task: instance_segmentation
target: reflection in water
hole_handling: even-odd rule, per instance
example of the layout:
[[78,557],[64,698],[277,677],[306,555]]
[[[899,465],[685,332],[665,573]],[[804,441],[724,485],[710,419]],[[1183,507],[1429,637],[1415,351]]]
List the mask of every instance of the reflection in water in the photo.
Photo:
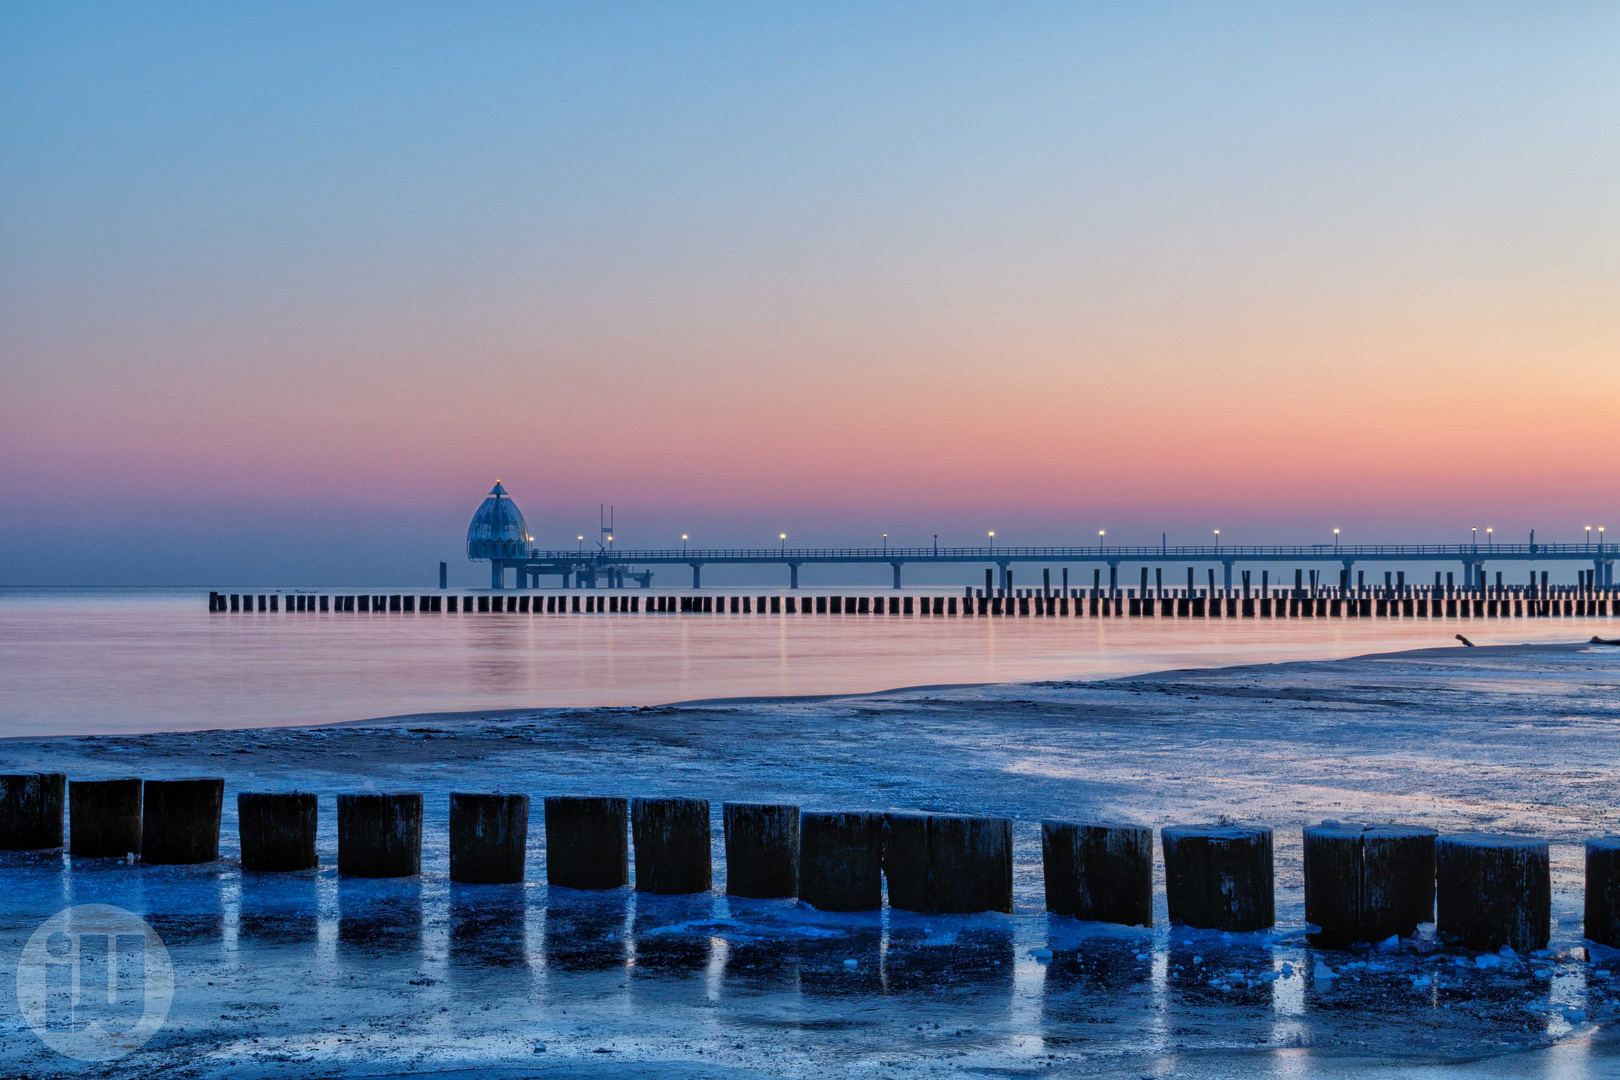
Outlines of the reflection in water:
[[928,684],[1106,677],[1141,671],[1354,655],[1430,645],[1460,631],[1482,643],[1584,639],[1613,633],[1612,620],[1171,619],[722,616],[636,615],[576,616],[403,614],[210,614],[196,591],[10,591],[0,609],[0,648],[7,656],[8,691],[0,703],[0,735],[245,727],[475,709],[649,704],[716,697],[849,693]]
[[561,971],[605,971],[625,966],[629,956],[629,937],[626,930],[630,896],[628,889],[588,891],[550,887],[544,919],[544,955],[546,964]]
[[337,937],[340,953],[409,955],[419,953],[422,946],[422,886],[419,878],[382,879],[340,878],[337,886],[338,906]]
[[977,1003],[983,1007],[1010,993],[1014,975],[1014,942],[1009,928],[1000,924],[978,925],[958,917],[894,917],[893,912],[883,961],[884,989],[893,994],[933,994],[960,990],[982,996]]
[[317,871],[294,873],[242,873],[238,903],[237,934],[239,944],[277,945],[314,942],[318,938],[319,920],[317,904]]
[[1173,930],[1169,942],[1166,975],[1166,986],[1171,1004],[1191,1008],[1215,1007],[1269,1010],[1273,996],[1273,966],[1270,946],[1243,935],[1219,936],[1200,934],[1184,935]]
[[448,930],[448,953],[452,964],[467,967],[519,967],[528,964],[527,933],[528,904],[526,891],[518,885],[474,885],[453,883],[449,885]]
[[633,971],[638,974],[686,973],[705,968],[711,960],[711,937],[716,928],[714,917],[715,899],[710,893],[687,896],[659,896],[638,892],[635,898],[635,909],[632,924]]

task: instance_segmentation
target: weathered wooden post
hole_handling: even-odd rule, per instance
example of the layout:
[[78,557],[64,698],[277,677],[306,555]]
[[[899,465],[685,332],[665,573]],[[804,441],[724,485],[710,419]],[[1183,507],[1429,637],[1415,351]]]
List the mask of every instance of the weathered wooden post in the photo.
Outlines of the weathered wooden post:
[[605,890],[627,886],[629,876],[628,799],[615,797],[550,796],[545,799],[547,882],[553,886],[586,890]]
[[395,793],[351,793],[337,795],[338,825],[338,871],[340,875],[372,878],[411,877],[420,873],[423,802],[421,792],[399,792]]
[[129,854],[139,855],[141,849],[142,781],[136,777],[91,781],[71,780],[68,785],[69,821],[69,851],[73,856],[122,858]]
[[637,892],[674,895],[708,892],[712,884],[710,805],[708,800],[691,798],[637,799],[631,801],[631,817],[635,856],[635,887]]
[[1544,840],[1513,836],[1465,833],[1440,836],[1437,846],[1437,930],[1440,935],[1473,950],[1496,951],[1505,945],[1522,954],[1546,947],[1550,934],[1550,875],[1548,843]]
[[929,843],[931,910],[946,913],[969,913],[989,911],[1012,914],[1012,847],[1011,822],[1009,818],[935,814],[929,818]]
[[1584,938],[1611,947],[1620,947],[1620,836],[1611,835],[1588,840],[1585,845],[1585,883]]
[[501,884],[522,883],[525,875],[527,838],[530,803],[529,796],[522,794],[452,792],[450,796],[449,831],[450,880],[454,882],[481,884]]
[[884,815],[883,869],[887,880],[890,907],[921,912],[968,913],[986,911],[1011,911],[1011,824],[1009,819],[936,814],[892,813]]
[[0,850],[42,850],[62,847],[66,780],[65,773],[25,773],[21,774],[0,775]]
[[1169,916],[1172,922],[1195,928],[1240,932],[1263,930],[1275,924],[1272,829],[1231,824],[1210,824],[1166,827],[1161,830],[1161,842],[1164,855]]
[[1151,828],[1127,825],[1081,824],[1049,820],[1042,823],[1043,871],[1047,911],[1084,920],[1144,926],[1153,926],[1152,899],[1153,872]]
[[757,899],[792,898],[798,895],[799,836],[800,810],[794,805],[725,803],[723,809],[723,825],[726,850],[726,894],[733,896]]
[[141,861],[151,864],[196,864],[217,860],[224,787],[224,778],[191,778],[172,780],[148,780],[144,781],[141,844]]
[[292,872],[313,869],[319,864],[316,848],[318,812],[317,795],[310,792],[265,793],[242,792],[237,795],[242,870],[268,872]]
[[892,812],[883,814],[883,869],[887,884],[888,901],[891,908],[916,912],[931,911],[929,828],[929,814]]
[[876,812],[819,812],[803,811],[800,820],[800,851],[799,894],[802,901],[818,910],[831,911],[867,911],[880,909],[882,902],[883,817]]
[[1367,826],[1363,833],[1364,876],[1363,881],[1362,940],[1369,942],[1381,941],[1391,936],[1412,937],[1419,924],[1434,920],[1437,831],[1423,826],[1388,824]]

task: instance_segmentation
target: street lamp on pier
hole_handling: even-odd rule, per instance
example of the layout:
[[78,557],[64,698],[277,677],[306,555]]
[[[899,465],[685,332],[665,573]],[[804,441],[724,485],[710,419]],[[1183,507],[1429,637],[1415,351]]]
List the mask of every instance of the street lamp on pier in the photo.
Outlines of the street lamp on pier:
[[995,532],[992,530],[988,532],[989,544],[990,549],[993,553]]
[[781,545],[781,550],[785,555],[785,540],[786,536],[785,532],[779,534],[779,538]]
[[1220,547],[1220,531],[1218,528],[1213,530],[1215,541],[1215,548],[1218,553]]
[[1104,544],[1105,530],[1099,530],[1099,554],[1102,553]]
[[682,534],[683,553],[687,551],[687,544],[689,538],[687,534]]
[[1340,550],[1340,534],[1341,530],[1338,528],[1333,528],[1334,544],[1334,549],[1336,553]]

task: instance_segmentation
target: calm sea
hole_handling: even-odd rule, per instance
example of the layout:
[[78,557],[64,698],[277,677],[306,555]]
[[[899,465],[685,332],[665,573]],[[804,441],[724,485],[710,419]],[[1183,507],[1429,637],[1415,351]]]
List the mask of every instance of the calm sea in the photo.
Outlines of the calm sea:
[[1483,644],[1576,640],[1620,634],[1620,620],[1201,620],[758,615],[601,615],[209,614],[204,593],[191,590],[0,590],[0,735],[136,732],[318,723],[407,714],[554,706],[643,705],[711,698],[843,694],[922,685],[1104,677],[1176,668],[1338,657],[1429,646],[1453,646],[1458,631]]

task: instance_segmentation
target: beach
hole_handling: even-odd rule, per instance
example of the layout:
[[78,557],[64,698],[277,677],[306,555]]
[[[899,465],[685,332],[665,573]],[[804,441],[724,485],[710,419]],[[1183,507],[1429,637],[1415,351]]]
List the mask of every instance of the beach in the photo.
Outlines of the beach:
[[[144,915],[164,939],[176,966],[174,1006],[162,1031],[137,1053],[88,1074],[274,1076],[455,1074],[725,1076],[876,1075],[1601,1075],[1618,1069],[1606,1027],[1620,1007],[1604,955],[1589,957],[1581,939],[1582,840],[1620,829],[1620,783],[1610,765],[1620,747],[1620,648],[1570,644],[1417,650],[1332,660],[1171,671],[1113,680],[996,684],[809,699],[757,699],[644,707],[439,713],[319,726],[4,740],[4,769],[65,771],[69,776],[226,777],[220,863],[174,868],[10,854],[0,912],[10,981],[21,940],[65,903],[110,902]],[[1551,841],[1554,927],[1546,955],[1479,962],[1424,935],[1378,953],[1319,953],[1304,943],[1299,829],[1326,818],[1538,835]],[[718,815],[726,801],[791,802],[808,809],[915,809],[1008,815],[1014,822],[1016,912],[1010,916],[830,915],[786,902],[728,901]],[[1154,929],[1125,929],[1045,915],[1039,821],[1050,818],[1170,825],[1225,817],[1275,828],[1278,926],[1270,933],[1223,935],[1168,928],[1157,843]],[[548,794],[687,795],[712,801],[716,894],[681,898],[547,889],[538,799]],[[424,792],[423,876],[402,882],[337,879],[333,793],[368,789]],[[450,791],[503,789],[536,798],[524,887],[450,885],[445,818]],[[297,788],[321,794],[320,872],[282,877],[241,873],[236,858],[235,793]],[[0,1051],[0,1072],[47,1076],[88,1073],[43,1047],[12,1011]]]

